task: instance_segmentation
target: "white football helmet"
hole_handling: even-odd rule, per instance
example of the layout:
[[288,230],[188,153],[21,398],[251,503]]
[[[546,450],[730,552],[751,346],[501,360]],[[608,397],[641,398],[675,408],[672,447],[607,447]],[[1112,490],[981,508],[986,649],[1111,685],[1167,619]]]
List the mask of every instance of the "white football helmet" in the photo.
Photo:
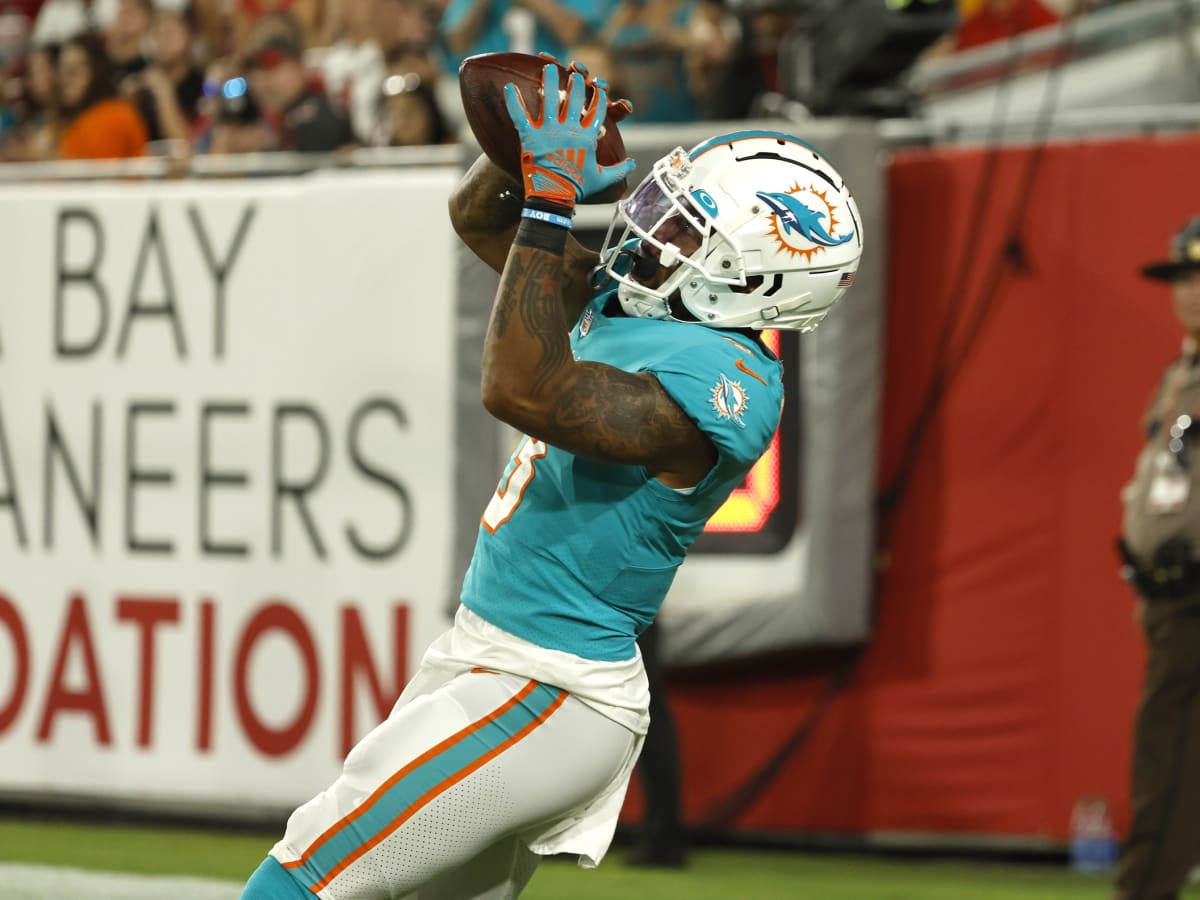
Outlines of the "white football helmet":
[[852,284],[863,248],[861,220],[853,198],[840,175],[813,147],[787,134],[749,130],[716,137],[686,152],[681,147],[659,160],[635,191],[618,204],[600,257],[604,273],[616,282],[623,311],[632,316],[687,321],[720,328],[813,330]]

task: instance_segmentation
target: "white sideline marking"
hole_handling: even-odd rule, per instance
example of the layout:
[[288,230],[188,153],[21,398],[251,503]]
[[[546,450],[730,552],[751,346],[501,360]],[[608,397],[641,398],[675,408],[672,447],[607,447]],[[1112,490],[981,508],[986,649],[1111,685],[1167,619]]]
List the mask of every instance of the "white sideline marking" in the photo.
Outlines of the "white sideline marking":
[[152,876],[103,872],[51,866],[0,863],[0,894],[7,900],[67,900],[72,897],[81,900],[217,900],[238,900],[242,887],[240,883],[192,877]]

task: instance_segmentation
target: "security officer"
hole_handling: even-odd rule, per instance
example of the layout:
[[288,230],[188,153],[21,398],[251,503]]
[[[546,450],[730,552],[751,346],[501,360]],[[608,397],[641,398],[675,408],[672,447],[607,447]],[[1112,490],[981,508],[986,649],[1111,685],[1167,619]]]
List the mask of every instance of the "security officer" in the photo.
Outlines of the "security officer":
[[1125,563],[1121,572],[1138,595],[1137,616],[1148,642],[1148,666],[1135,728],[1131,827],[1121,850],[1113,900],[1176,900],[1192,866],[1200,861],[1200,351],[1200,220],[1197,216],[1171,240],[1171,260],[1143,267],[1145,277],[1171,283],[1176,314],[1186,334],[1183,353],[1167,367],[1145,417],[1146,442],[1137,460],[1134,476],[1122,493],[1125,512],[1120,547]]

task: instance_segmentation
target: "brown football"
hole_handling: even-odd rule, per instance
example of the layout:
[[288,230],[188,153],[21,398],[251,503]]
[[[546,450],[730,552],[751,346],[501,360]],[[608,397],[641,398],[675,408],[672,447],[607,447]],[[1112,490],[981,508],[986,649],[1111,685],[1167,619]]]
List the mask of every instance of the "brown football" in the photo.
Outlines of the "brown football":
[[[459,68],[459,81],[466,119],[481,148],[492,161],[519,181],[521,177],[519,137],[508,115],[503,88],[508,82],[516,85],[531,115],[541,114],[543,69],[548,61],[545,57],[515,52],[492,52],[468,57]],[[597,160],[602,165],[612,165],[628,157],[616,123],[625,115],[625,107],[614,107],[611,102],[597,147]],[[600,194],[584,198],[585,203],[611,202],[620,198],[626,190],[626,181],[622,180]],[[560,92],[566,90],[569,71],[558,64]],[[589,81],[586,100],[590,103],[595,87]]]

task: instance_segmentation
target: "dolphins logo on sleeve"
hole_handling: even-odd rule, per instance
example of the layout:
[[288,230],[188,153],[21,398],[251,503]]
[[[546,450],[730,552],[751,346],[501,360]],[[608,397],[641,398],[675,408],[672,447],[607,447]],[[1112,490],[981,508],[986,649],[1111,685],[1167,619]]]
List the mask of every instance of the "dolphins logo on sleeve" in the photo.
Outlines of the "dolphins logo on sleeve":
[[743,415],[748,405],[747,394],[740,381],[735,381],[720,373],[718,382],[710,389],[710,401],[719,419],[731,420],[744,429],[746,425]]

